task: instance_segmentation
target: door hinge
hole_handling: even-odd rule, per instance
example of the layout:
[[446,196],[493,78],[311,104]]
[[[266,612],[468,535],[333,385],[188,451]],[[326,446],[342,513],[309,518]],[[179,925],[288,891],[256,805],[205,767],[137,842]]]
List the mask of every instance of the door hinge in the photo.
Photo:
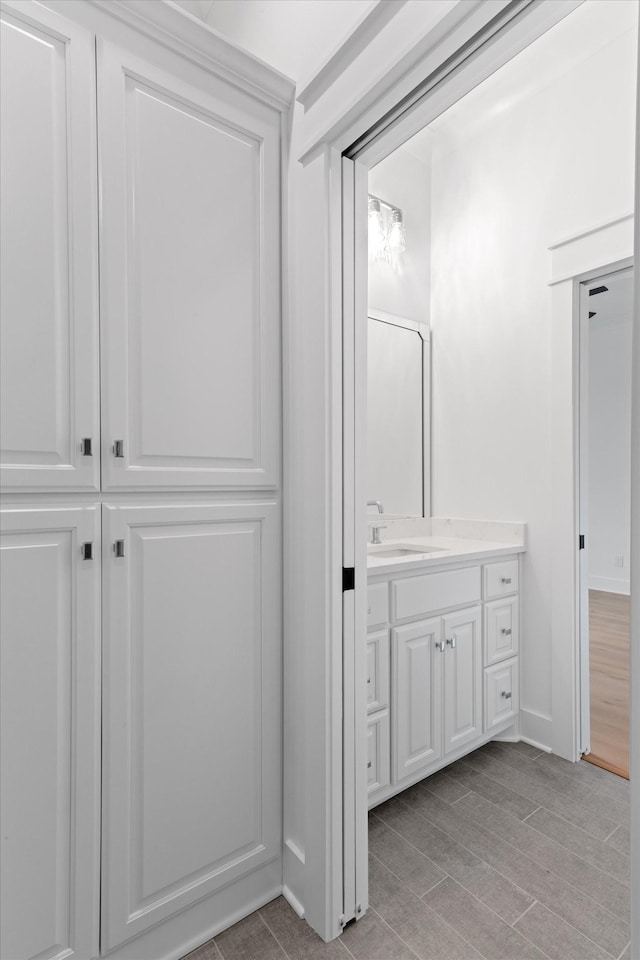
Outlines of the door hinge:
[[579,536],[579,549],[581,550],[585,548],[585,535],[581,534]]
[[355,589],[355,567],[343,567],[342,580],[342,588],[343,592]]
[[84,542],[81,546],[81,555],[83,560],[93,560],[93,546],[92,542]]
[[81,441],[81,452],[82,456],[92,456],[92,438],[83,438]]
[[115,557],[119,558],[123,558],[125,555],[125,547],[123,539],[119,539],[114,541],[113,548]]
[[124,458],[124,444],[123,440],[115,440],[113,444],[113,453],[114,457],[119,458]]

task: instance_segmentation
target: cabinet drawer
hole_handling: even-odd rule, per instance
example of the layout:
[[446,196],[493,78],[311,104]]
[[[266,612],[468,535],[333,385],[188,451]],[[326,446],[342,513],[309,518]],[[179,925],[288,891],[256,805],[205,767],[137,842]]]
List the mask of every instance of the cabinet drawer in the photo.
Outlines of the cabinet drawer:
[[512,597],[507,599],[492,601],[485,604],[484,619],[484,665],[488,666],[514,656],[518,653],[518,628],[519,624],[518,609],[518,597]]
[[389,705],[389,666],[390,658],[389,635],[388,629],[375,633],[369,634],[367,638],[367,657],[366,661],[367,673],[366,681],[367,697],[367,709],[370,714]]
[[507,721],[516,717],[519,710],[518,681],[518,659],[514,658],[484,670],[484,695],[485,723],[484,732],[488,733],[494,728],[502,725]]
[[383,787],[388,786],[390,781],[390,732],[389,709],[374,714],[369,718],[367,730],[367,772],[368,794],[370,799],[375,792]]
[[388,620],[388,582],[384,582],[368,586],[367,619],[367,624],[368,628],[385,624]]
[[424,615],[434,611],[477,602],[481,597],[480,566],[408,578],[392,582],[392,616],[395,621]]
[[518,592],[518,559],[484,565],[484,600],[490,600]]

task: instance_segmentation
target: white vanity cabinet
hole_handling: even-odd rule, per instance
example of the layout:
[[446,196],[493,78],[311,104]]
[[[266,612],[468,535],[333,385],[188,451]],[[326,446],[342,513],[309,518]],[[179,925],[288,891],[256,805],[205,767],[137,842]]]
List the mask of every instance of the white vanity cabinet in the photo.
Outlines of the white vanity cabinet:
[[[408,566],[385,577],[379,569],[368,587],[367,688],[368,695],[369,803],[375,805],[454,760],[511,726],[518,717],[519,563],[517,556],[494,561],[459,563],[417,571]],[[390,656],[384,667],[387,648]]]

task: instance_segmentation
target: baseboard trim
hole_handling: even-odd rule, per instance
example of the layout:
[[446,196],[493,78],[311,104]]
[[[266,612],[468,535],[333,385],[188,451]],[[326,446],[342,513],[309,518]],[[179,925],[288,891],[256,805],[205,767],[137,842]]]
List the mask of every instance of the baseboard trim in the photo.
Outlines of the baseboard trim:
[[289,888],[286,884],[283,887],[282,895],[287,902],[292,908],[299,918],[304,919],[305,915],[305,909],[302,904]]
[[552,752],[551,747],[540,743],[530,738],[521,735],[520,740],[537,749],[543,752],[550,753]]
[[283,872],[283,896],[300,918],[304,918],[306,913],[303,901],[305,885],[305,854],[292,839],[288,838],[284,843]]
[[553,741],[552,732],[553,726],[551,718],[537,713],[533,711],[521,709],[520,714],[520,739],[542,751],[551,753],[552,749],[550,745]]
[[589,589],[626,596],[630,596],[630,581],[621,579],[597,577],[589,577]]

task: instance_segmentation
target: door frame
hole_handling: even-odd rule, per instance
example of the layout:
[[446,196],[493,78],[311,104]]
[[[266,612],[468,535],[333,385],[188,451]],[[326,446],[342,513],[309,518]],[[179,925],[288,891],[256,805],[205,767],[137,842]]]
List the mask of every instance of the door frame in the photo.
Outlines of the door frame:
[[613,265],[613,269],[605,268],[590,272],[589,276],[578,281],[575,295],[578,301],[574,351],[577,355],[574,368],[577,372],[574,442],[576,468],[576,521],[579,535],[584,538],[583,547],[578,544],[576,568],[576,619],[578,636],[577,679],[579,715],[577,748],[579,755],[589,754],[590,750],[590,699],[589,606],[589,562],[590,540],[588,533],[589,514],[588,453],[588,417],[589,317],[588,286],[597,281],[604,281],[613,275],[633,269],[633,259],[629,258]]
[[[343,837],[357,837],[355,805],[345,809],[343,783],[343,709],[354,717],[354,736],[366,736],[366,715],[356,716],[356,689],[343,684],[343,629],[354,638],[367,610],[364,589],[356,589],[352,609],[345,611],[342,585],[343,531],[345,524],[356,530],[357,477],[343,474],[343,291],[358,261],[342,254],[357,247],[343,231],[343,156],[367,170],[581,4],[581,0],[560,0],[552,5],[532,0],[488,0],[449,4],[435,0],[432,6],[396,4],[392,19],[376,25],[375,41],[363,48],[357,30],[322,73],[312,103],[304,86],[297,97],[301,108],[294,128],[291,190],[294,201],[288,229],[298,237],[291,291],[292,314],[305,319],[302,333],[292,323],[287,342],[288,370],[286,414],[291,425],[290,448],[298,451],[287,465],[290,556],[303,562],[290,563],[288,618],[290,637],[304,637],[304,707],[291,714],[304,726],[307,756],[313,747],[314,763],[306,768],[303,795],[307,807],[299,817],[294,804],[285,816],[285,838],[296,829],[302,843],[299,880],[296,885],[306,920],[327,941],[342,930],[344,876]],[[570,531],[568,541],[571,590],[574,596],[573,473],[568,484]],[[568,434],[564,420],[552,442],[573,443],[573,404],[569,398]],[[356,584],[366,584],[365,557],[354,567]],[[492,28],[502,12],[507,20],[498,32]],[[419,110],[415,109],[417,86],[425,95]],[[408,54],[403,44],[408,36],[416,37]],[[366,310],[359,310],[355,321],[366,323]],[[285,865],[285,889],[294,882]],[[572,336],[569,325],[568,361],[571,365]],[[311,431],[318,442],[304,444]],[[366,229],[365,216],[353,226]],[[366,257],[361,255],[359,270],[366,269]],[[356,190],[355,210],[363,201]],[[562,742],[552,748],[562,754]],[[562,363],[568,359],[563,343]],[[317,538],[319,524],[325,535]]]

